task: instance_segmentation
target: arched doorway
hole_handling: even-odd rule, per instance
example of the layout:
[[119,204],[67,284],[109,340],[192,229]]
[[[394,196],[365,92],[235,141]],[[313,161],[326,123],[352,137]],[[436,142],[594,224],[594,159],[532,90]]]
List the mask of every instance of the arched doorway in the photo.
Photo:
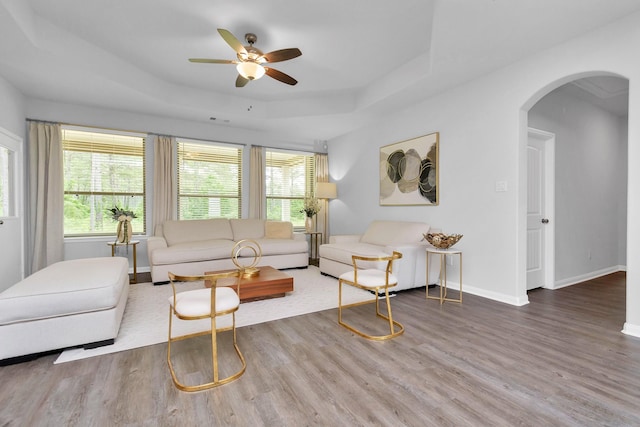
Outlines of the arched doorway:
[[[557,288],[574,284],[626,268],[627,224],[626,220],[628,141],[628,96],[629,80],[618,75],[594,72],[570,76],[550,84],[536,93],[523,107],[522,122],[525,127],[520,134],[532,127],[556,134],[555,171],[555,211],[549,215],[555,229],[555,257],[552,288]],[[521,141],[521,150],[527,150],[526,141]],[[526,173],[520,173],[521,177],[527,178]]]

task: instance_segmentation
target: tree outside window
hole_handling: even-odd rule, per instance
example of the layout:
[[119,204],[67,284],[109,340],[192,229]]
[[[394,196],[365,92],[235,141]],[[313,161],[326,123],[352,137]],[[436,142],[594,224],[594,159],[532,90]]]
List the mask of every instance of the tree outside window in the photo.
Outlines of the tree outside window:
[[143,135],[112,133],[108,131],[94,130],[62,129],[64,180],[64,233],[66,237],[111,235],[115,233],[116,225],[112,220],[108,210],[116,206],[135,212],[136,218],[131,224],[135,234],[145,234],[145,162],[144,147],[145,139]]

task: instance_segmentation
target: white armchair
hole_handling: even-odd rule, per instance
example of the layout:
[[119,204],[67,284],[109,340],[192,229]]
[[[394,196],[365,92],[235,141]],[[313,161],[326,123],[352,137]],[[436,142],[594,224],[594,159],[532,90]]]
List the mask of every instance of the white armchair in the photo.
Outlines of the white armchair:
[[[320,260],[319,267],[322,274],[337,277],[353,269],[352,255],[371,257],[382,257],[390,255],[395,251],[402,253],[402,258],[395,260],[393,266],[393,271],[398,280],[398,284],[394,291],[424,286],[426,282],[426,247],[428,243],[423,239],[423,235],[430,230],[429,224],[418,222],[390,221],[373,221],[363,235],[339,235],[331,236],[328,244],[321,245],[319,251]],[[438,265],[431,265],[429,283],[436,283],[439,272]],[[380,265],[367,265],[362,268],[372,268],[385,269],[381,262]]]

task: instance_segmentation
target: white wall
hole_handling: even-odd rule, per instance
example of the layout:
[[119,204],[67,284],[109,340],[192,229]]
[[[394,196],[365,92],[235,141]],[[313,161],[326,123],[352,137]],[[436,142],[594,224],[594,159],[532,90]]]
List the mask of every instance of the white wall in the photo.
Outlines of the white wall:
[[555,225],[555,284],[578,283],[582,278],[597,275],[602,271],[615,271],[626,264],[627,132],[627,119],[608,112],[572,95],[566,85],[543,97],[529,112],[529,126],[554,133],[556,137],[555,168],[555,213],[551,215]]
[[246,129],[235,128],[228,125],[219,125],[209,121],[198,122],[129,112],[88,106],[59,103],[29,98],[26,104],[26,114],[28,118],[32,119],[66,123],[84,126],[91,126],[139,132],[146,132],[188,138],[219,141],[232,143],[292,149],[319,150],[311,143],[278,139],[262,132]]
[[[464,284],[467,291],[514,304],[526,304],[526,172],[527,111],[548,92],[576,78],[605,73],[616,74],[630,79],[629,138],[629,165],[640,163],[640,151],[637,147],[640,133],[640,63],[637,52],[640,41],[640,15],[635,14],[606,27],[513,64],[498,71],[424,101],[348,135],[329,141],[330,176],[338,185],[339,200],[331,201],[331,228],[334,234],[361,232],[371,220],[380,218],[422,220],[446,231],[465,234],[456,247],[464,251]],[[440,205],[435,207],[381,207],[378,203],[378,153],[381,146],[435,131],[440,131]],[[627,295],[627,320],[625,331],[640,336],[640,228],[630,218],[640,217],[640,173],[629,168]],[[507,181],[508,192],[495,192],[495,181]]]
[[20,137],[24,140],[25,132],[26,128],[25,123],[25,98],[19,91],[0,76],[0,127],[1,127]]

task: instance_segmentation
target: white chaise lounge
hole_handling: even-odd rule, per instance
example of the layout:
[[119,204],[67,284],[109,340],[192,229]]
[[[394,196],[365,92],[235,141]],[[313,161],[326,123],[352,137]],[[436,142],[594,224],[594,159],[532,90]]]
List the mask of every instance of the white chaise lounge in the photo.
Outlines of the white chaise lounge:
[[129,291],[128,261],[123,257],[105,257],[64,261],[53,264],[31,275],[0,294],[0,364],[8,364],[30,359],[39,353],[76,346],[90,348],[113,343],[118,333]]

